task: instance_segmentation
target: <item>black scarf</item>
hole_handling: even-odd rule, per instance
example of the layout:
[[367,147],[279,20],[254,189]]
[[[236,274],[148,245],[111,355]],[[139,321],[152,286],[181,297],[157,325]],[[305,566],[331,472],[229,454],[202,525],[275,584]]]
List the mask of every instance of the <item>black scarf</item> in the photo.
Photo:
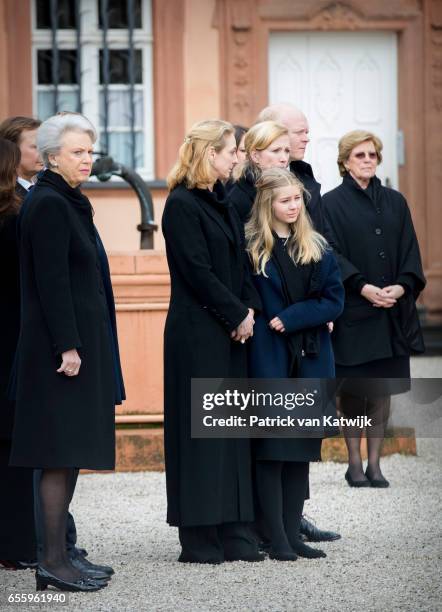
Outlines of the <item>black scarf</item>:
[[[296,265],[284,247],[278,236],[274,233],[275,240],[272,254],[273,260],[280,274],[285,299],[287,307],[295,303],[320,296],[320,261],[302,265]],[[287,338],[292,356],[292,364],[291,371],[297,371],[303,350],[306,355],[315,356],[319,354],[320,347],[319,328],[311,328],[288,334]]]

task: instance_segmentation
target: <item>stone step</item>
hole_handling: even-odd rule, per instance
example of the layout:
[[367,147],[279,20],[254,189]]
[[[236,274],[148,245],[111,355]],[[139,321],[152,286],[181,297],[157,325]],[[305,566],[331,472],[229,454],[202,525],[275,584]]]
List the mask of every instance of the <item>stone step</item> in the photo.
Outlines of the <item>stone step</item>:
[[[161,426],[138,428],[134,427],[122,428],[117,428],[116,435],[116,470],[124,472],[133,471],[164,471],[163,427]],[[397,453],[408,455],[416,455],[416,442],[413,430],[400,429],[388,432],[382,451],[383,456],[391,455]],[[344,439],[340,436],[324,440],[322,446],[322,457],[323,461],[347,462],[347,452]],[[367,458],[365,437],[362,441],[362,449],[363,459]]]

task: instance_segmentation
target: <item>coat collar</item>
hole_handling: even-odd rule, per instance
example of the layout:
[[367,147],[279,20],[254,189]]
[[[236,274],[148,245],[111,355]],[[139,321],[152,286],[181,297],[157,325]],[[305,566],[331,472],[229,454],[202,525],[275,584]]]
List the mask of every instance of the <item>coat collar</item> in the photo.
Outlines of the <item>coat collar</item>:
[[79,187],[74,188],[69,185],[60,174],[54,172],[48,169],[40,174],[37,182],[36,187],[48,186],[65,196],[71,203],[80,208],[91,211],[92,207],[87,197],[82,194]]
[[382,186],[381,182],[379,178],[375,176],[370,180],[369,186],[365,189],[361,188],[359,184],[355,181],[351,175],[347,172],[344,176],[342,185],[347,189],[355,193],[361,194],[366,197],[367,197],[372,201],[376,201],[378,197],[379,192]]
[[221,228],[232,243],[239,242],[239,233],[234,218],[231,205],[227,198],[227,195],[224,187],[220,181],[217,181],[214,186],[213,191],[206,189],[194,188],[190,190],[202,207]]
[[253,204],[255,199],[257,190],[255,183],[255,179],[250,171],[246,171],[244,175],[237,181],[238,188],[246,194]]
[[295,174],[300,176],[304,175],[308,176],[314,180],[314,176],[313,171],[311,165],[306,162],[302,160],[292,160],[289,165],[290,171]]

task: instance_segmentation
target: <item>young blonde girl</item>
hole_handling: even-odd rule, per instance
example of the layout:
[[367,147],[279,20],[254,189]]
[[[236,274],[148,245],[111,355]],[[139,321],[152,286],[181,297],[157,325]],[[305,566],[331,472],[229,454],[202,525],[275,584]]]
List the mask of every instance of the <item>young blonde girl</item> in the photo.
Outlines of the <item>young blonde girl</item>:
[[[246,229],[247,248],[253,273],[253,280],[262,300],[262,312],[256,321],[249,351],[249,376],[253,378],[322,378],[334,377],[334,360],[327,323],[336,319],[343,309],[344,292],[335,258],[325,239],[313,229],[305,207],[306,193],[301,182],[287,170],[278,168],[263,171],[257,182],[257,196]],[[321,438],[295,439],[255,439],[255,459],[256,483],[262,523],[270,544],[270,557],[279,560],[294,560],[299,556],[314,558],[326,556],[324,552],[310,547],[299,540],[299,529],[308,481],[309,461],[320,460]]]

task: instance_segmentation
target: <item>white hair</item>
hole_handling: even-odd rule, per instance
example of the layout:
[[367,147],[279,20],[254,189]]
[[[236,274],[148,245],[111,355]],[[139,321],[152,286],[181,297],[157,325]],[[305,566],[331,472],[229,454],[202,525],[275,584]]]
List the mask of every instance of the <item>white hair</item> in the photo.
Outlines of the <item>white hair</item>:
[[84,116],[79,113],[69,112],[60,112],[44,121],[37,130],[37,147],[41,155],[44,165],[50,167],[49,155],[56,155],[60,150],[62,137],[66,133],[71,131],[87,133],[94,144],[97,139],[97,134],[95,129],[91,122]]
[[284,115],[290,114],[304,116],[304,114],[299,108],[292,104],[288,103],[281,103],[277,104],[273,104],[266,107],[258,114],[257,122],[267,121],[270,120],[278,122],[282,122]]

